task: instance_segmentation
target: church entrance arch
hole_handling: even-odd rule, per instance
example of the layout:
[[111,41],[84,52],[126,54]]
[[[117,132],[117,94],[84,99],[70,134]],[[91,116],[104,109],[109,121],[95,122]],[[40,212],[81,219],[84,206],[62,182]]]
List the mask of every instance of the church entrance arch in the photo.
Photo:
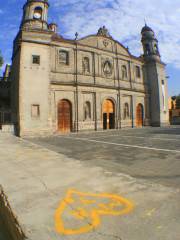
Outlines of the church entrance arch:
[[136,127],[142,127],[143,125],[143,120],[144,114],[143,105],[142,104],[138,104],[136,108]]
[[115,107],[113,101],[109,99],[106,99],[103,103],[103,108],[102,106],[103,112],[103,129],[114,129],[115,127]]
[[70,101],[64,99],[60,101],[59,100],[58,107],[58,131],[63,132],[68,132],[72,130],[72,106],[70,102]]

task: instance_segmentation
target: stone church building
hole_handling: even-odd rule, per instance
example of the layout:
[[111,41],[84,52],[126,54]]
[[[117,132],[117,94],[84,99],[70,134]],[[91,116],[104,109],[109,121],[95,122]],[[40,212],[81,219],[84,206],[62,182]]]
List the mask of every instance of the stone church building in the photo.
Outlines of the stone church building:
[[54,23],[48,24],[48,11],[49,5],[48,0],[27,0],[23,9],[23,15],[19,31],[14,41],[14,46],[12,58],[11,76],[12,86],[12,117],[15,128],[16,134],[20,136],[73,132],[83,130],[118,129],[126,127],[161,126],[169,124],[168,111],[168,102],[167,85],[165,69],[165,64],[161,61],[158,46],[158,42],[152,29],[145,25],[141,31],[144,53],[141,57],[136,57],[131,54],[127,48],[113,38],[105,27],[100,28],[97,33],[78,39],[78,35],[73,40],[67,39],[57,33],[57,25]]

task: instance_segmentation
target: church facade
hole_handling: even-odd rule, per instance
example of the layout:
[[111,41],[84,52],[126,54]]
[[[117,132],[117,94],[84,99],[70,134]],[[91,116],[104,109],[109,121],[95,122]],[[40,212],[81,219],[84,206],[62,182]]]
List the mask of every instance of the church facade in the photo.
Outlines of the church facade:
[[57,33],[57,25],[54,23],[48,24],[48,12],[49,4],[47,0],[27,0],[23,9],[23,15],[20,29],[14,41],[11,72],[12,90],[12,118],[18,136],[74,132],[83,130],[118,129],[126,127],[159,126],[169,125],[167,83],[165,69],[165,64],[161,61],[158,46],[158,42],[152,29],[145,25],[142,30],[142,45],[145,53],[140,57],[136,57],[131,54],[128,49],[112,38],[105,27],[100,28],[96,34],[87,36],[79,40],[77,34],[74,40],[66,39]]

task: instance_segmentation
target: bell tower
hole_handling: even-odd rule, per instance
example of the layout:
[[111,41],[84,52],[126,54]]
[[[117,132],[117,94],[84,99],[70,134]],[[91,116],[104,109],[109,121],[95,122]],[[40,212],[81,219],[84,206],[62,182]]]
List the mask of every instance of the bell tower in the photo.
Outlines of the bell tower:
[[161,59],[158,46],[158,40],[156,39],[154,31],[149,27],[145,24],[145,26],[143,27],[141,32],[142,38],[141,40],[144,52],[143,56],[144,64],[144,72],[146,83],[147,84],[150,98],[149,101],[150,106],[149,106],[151,118],[151,125],[154,126],[164,126],[169,125],[168,103],[167,80],[165,69],[165,65],[161,60]]
[[26,28],[35,29],[41,29],[45,30],[48,29],[48,22],[47,24],[48,16],[48,11],[49,5],[48,0],[27,0],[23,8],[23,16],[21,24],[21,28],[26,29]]
[[142,36],[142,42],[144,53],[144,57],[147,59],[155,59],[160,60],[160,55],[158,47],[158,41],[155,37],[155,34],[153,30],[145,24],[145,26],[143,27],[141,32]]

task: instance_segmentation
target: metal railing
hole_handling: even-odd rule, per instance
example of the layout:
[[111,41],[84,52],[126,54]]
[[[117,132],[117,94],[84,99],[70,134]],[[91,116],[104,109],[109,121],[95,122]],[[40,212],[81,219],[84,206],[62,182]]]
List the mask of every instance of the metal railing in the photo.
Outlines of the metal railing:
[[7,77],[0,77],[0,82],[10,82],[10,79]]
[[4,124],[11,124],[12,120],[11,111],[1,111],[0,109],[0,126],[2,126]]

